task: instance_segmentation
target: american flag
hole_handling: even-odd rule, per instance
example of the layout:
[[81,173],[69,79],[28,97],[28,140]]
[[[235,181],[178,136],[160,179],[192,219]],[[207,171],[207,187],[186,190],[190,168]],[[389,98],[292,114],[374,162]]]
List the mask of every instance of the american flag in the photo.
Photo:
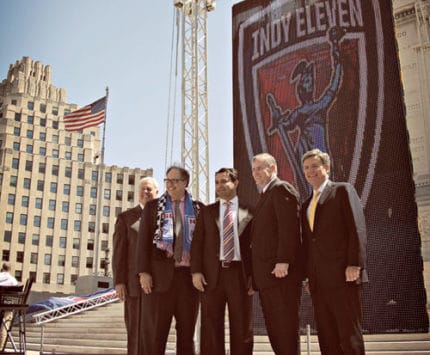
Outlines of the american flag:
[[105,122],[106,102],[106,97],[104,97],[82,108],[72,112],[64,117],[65,129],[70,132],[74,131],[78,131],[89,127],[96,126],[104,122]]

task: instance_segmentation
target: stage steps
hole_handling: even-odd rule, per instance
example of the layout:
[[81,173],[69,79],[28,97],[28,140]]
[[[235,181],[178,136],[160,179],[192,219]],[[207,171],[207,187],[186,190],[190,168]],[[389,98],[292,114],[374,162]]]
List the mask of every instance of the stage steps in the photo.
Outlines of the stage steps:
[[[43,349],[44,353],[109,354],[126,354],[126,332],[123,319],[123,303],[116,302],[46,324],[44,328],[44,342]],[[430,354],[430,334],[386,334],[382,335],[365,335],[366,347],[366,355],[399,355]],[[41,328],[31,323],[27,323],[27,350],[40,351],[41,333]],[[254,355],[273,355],[267,336],[254,336]],[[175,354],[175,331],[173,325],[168,341],[166,354]],[[309,354],[314,355],[320,354],[316,336],[310,336],[310,350]],[[306,337],[301,336],[301,355],[308,355]],[[228,334],[225,339],[228,343]]]

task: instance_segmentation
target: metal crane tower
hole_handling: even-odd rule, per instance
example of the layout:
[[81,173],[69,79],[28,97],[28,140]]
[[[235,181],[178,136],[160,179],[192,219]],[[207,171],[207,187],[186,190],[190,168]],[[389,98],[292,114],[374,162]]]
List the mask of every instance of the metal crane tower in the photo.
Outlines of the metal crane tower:
[[181,143],[181,163],[191,174],[190,188],[194,198],[206,203],[209,201],[209,161],[208,138],[208,96],[207,73],[207,13],[215,9],[215,0],[174,0],[174,5],[181,13],[182,64]]

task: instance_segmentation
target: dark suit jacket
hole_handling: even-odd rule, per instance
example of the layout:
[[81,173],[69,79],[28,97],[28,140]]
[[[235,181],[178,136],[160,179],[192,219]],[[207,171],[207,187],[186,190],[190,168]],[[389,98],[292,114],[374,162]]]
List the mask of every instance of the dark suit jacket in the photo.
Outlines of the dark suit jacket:
[[[168,258],[166,255],[166,251],[158,249],[153,243],[157,220],[157,207],[159,199],[154,199],[146,203],[141,220],[139,231],[139,239],[137,244],[136,255],[137,273],[145,272],[152,276],[153,284],[153,291],[158,292],[164,292],[168,290],[173,279],[174,273],[174,257]],[[205,206],[199,202],[200,207]]]
[[135,259],[135,252],[137,244],[139,221],[142,211],[141,205],[138,205],[118,215],[113,236],[113,248],[112,267],[114,279],[114,285],[121,284],[125,284],[127,289],[127,294],[132,297],[136,297],[140,295],[141,289],[139,282]]
[[[300,250],[301,244],[299,210],[299,197],[297,192],[292,185],[277,178],[271,182],[266,191],[261,197],[255,209],[251,227],[251,237],[253,280],[255,289],[263,289],[277,286],[288,280],[298,280],[301,276],[300,260],[297,256]],[[289,275],[285,278],[277,278],[271,273],[276,263],[289,263]]]
[[[208,284],[206,289],[211,290],[215,288],[217,284],[220,266],[220,227],[222,230],[222,225],[220,225],[220,218],[219,214],[220,202],[218,201],[207,206],[200,211],[193,237],[191,248],[191,273],[203,273]],[[251,220],[252,216],[248,210],[239,206],[238,213],[238,231],[241,255],[248,253],[245,249],[248,245],[241,243],[241,238],[246,227]],[[248,279],[244,269],[244,280]]]
[[368,281],[366,269],[366,228],[365,219],[361,202],[353,186],[348,183],[336,183],[329,181],[321,195],[316,208],[313,233],[310,229],[307,217],[307,210],[312,196],[305,201],[302,208],[302,226],[304,243],[307,262],[307,269],[311,290],[317,286],[323,288],[337,288],[346,284],[345,277],[345,270],[347,266],[360,266],[362,270],[360,278],[357,283]]

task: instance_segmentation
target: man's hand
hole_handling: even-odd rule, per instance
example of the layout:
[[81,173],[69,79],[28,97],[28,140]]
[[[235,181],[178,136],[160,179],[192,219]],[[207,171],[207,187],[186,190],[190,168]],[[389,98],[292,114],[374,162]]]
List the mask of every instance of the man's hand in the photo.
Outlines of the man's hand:
[[193,273],[192,276],[192,280],[194,287],[198,290],[202,292],[204,292],[204,286],[208,285],[202,273]]
[[288,274],[289,264],[287,263],[276,263],[274,268],[271,273],[275,275],[275,277],[279,278],[283,278],[287,276]]
[[360,272],[361,268],[357,266],[347,266],[346,270],[345,271],[346,281],[348,282],[352,282],[357,280],[360,276]]
[[147,273],[139,273],[139,279],[141,287],[145,294],[150,294],[152,291],[153,284],[151,275]]
[[127,292],[126,288],[124,284],[119,284],[115,285],[115,290],[117,295],[122,302],[125,301],[127,296]]

